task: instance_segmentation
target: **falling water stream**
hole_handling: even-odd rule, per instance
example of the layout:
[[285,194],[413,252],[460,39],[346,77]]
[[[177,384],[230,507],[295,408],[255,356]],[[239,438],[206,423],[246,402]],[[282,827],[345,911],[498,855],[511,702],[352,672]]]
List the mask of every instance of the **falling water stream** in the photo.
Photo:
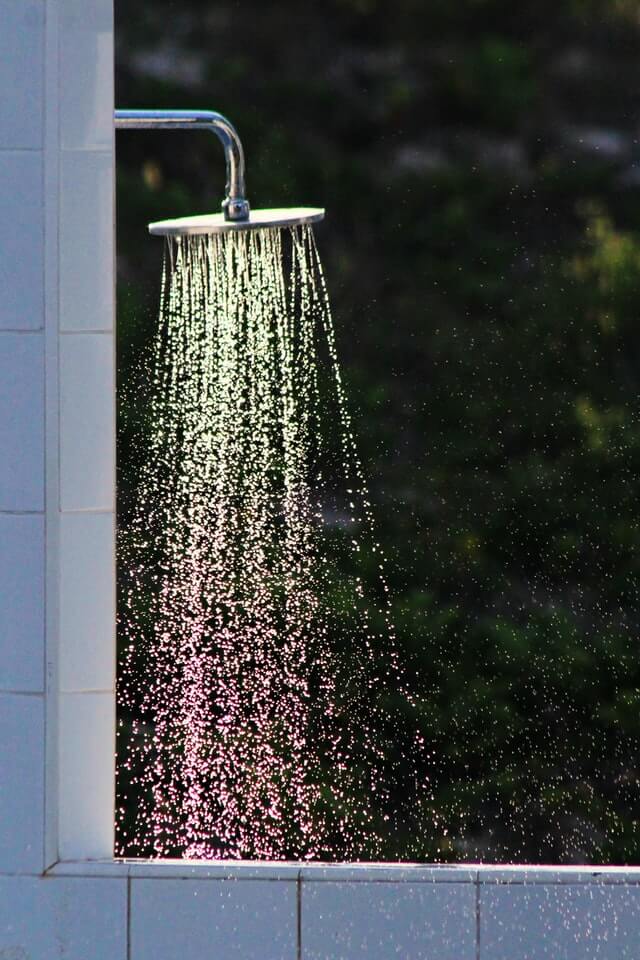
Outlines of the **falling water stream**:
[[[310,226],[189,237],[170,241],[166,249],[160,313],[150,373],[150,435],[133,505],[119,533],[120,599],[118,853],[130,856],[280,859],[375,859],[389,849],[388,838],[404,830],[403,818],[420,781],[410,757],[420,751],[420,740],[408,731],[409,700],[391,624],[383,558],[373,530],[370,504],[347,411],[323,273]],[[398,754],[399,727],[407,726],[405,749]]]

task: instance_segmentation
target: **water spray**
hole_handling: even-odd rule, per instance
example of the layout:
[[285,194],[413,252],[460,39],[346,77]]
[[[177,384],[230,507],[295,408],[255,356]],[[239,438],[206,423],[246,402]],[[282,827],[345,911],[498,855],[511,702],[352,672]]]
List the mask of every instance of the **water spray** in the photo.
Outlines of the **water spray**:
[[[149,224],[151,234],[167,236],[158,322],[145,378],[148,425],[133,500],[120,514],[118,555],[122,577],[119,604],[117,851],[122,856],[284,860],[390,860],[425,798],[416,762],[421,742],[405,732],[408,701],[394,633],[383,561],[347,405],[327,291],[312,226],[325,212],[316,208],[251,210],[245,194],[244,150],[233,126],[217,112],[116,111],[118,129],[211,129],[223,143],[228,181],[221,212]],[[405,750],[387,750],[389,729],[404,737]]]

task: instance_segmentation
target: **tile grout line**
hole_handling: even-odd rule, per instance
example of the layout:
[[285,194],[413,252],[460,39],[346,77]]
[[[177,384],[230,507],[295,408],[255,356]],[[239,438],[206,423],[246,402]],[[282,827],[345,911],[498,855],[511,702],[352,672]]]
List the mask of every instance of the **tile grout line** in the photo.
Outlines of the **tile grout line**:
[[59,695],[69,695],[73,696],[84,695],[115,695],[115,687],[109,688],[100,688],[76,689],[78,690],[70,689],[66,689],[61,687],[59,691]]
[[[98,872],[70,871],[57,869],[65,861],[61,861],[47,870],[47,876],[86,880],[86,879],[111,882],[123,879],[152,881],[159,883],[181,881],[199,883],[208,883],[217,884],[221,882],[230,883],[254,883],[258,884],[275,883],[280,884],[293,882],[272,877],[263,878],[259,877],[241,877],[224,875],[202,876],[191,874],[170,874],[166,876],[150,873],[121,874],[117,872],[102,873]],[[5,873],[0,870],[0,877],[27,875],[22,873]],[[43,875],[39,872],[31,875],[39,877]]]
[[59,511],[60,515],[65,517],[70,516],[110,516],[115,514],[115,505],[112,507],[91,507],[67,508]]
[[59,329],[59,335],[63,337],[84,336],[112,336],[114,332],[113,329],[103,328],[72,328],[68,329]]
[[42,690],[41,691],[23,690],[0,689],[0,697],[5,695],[10,696],[33,697],[44,699],[46,695],[46,691]]
[[57,357],[57,333],[59,314],[59,174],[60,120],[63,104],[60,95],[60,40],[61,24],[60,0],[45,3],[45,99],[43,107],[43,163],[44,223],[43,242],[45,254],[44,267],[43,329],[44,333],[44,405],[43,409],[44,439],[44,636],[43,663],[45,686],[44,734],[45,740],[44,810],[44,839],[45,861],[52,870],[58,858],[58,707],[56,691],[57,677],[57,546],[58,542],[56,516],[57,494],[57,418],[58,396]]
[[[47,695],[48,677],[47,663],[48,655],[48,612],[50,608],[50,590],[48,569],[49,539],[47,534],[48,482],[49,459],[48,454],[48,423],[49,357],[48,343],[51,337],[49,315],[52,278],[51,271],[50,222],[53,216],[50,195],[48,188],[53,155],[57,152],[57,136],[53,136],[54,128],[57,134],[59,100],[54,104],[48,94],[50,72],[57,72],[59,61],[57,54],[57,9],[52,12],[50,4],[45,4],[43,11],[42,77],[43,93],[41,123],[42,153],[43,227],[42,241],[43,245],[42,326],[43,352],[43,405],[42,410],[43,434],[43,512],[42,529],[43,535],[42,578],[42,648],[43,706],[43,765],[42,840],[42,855],[45,871],[54,866],[57,859],[57,843],[50,840],[50,820],[51,800],[49,794],[52,775],[48,772],[52,725]],[[47,863],[50,857],[55,863]]]
[[476,944],[476,960],[481,960],[481,954],[480,933],[481,929],[480,920],[480,872],[478,871],[476,875],[476,881],[475,885],[476,889],[475,902],[475,922]]
[[0,327],[0,334],[15,335],[27,335],[25,336],[43,335],[45,328],[43,324],[43,326],[26,328],[22,327]]
[[297,960],[302,960],[302,918],[301,914],[302,908],[302,875],[300,870],[297,875],[296,894],[296,917],[297,923],[296,928],[297,948],[296,952]]
[[93,145],[71,146],[69,147],[61,146],[61,154],[107,154],[111,153],[111,145]]
[[126,911],[126,960],[131,960],[131,877],[127,876],[126,880],[127,884]]

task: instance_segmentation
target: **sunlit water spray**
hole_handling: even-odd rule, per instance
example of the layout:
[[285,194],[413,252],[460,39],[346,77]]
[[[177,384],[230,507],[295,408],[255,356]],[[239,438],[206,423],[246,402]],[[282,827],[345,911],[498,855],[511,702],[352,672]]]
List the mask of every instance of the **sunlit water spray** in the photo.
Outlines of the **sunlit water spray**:
[[417,772],[421,740],[410,732],[410,704],[393,635],[381,553],[373,533],[371,511],[347,411],[323,275],[311,227],[231,233],[171,241],[165,260],[160,317],[151,366],[151,430],[134,506],[120,531],[121,596],[120,603],[118,846],[120,855],[196,858],[323,859],[377,858],[393,849],[394,836],[406,856],[407,812],[425,791]]

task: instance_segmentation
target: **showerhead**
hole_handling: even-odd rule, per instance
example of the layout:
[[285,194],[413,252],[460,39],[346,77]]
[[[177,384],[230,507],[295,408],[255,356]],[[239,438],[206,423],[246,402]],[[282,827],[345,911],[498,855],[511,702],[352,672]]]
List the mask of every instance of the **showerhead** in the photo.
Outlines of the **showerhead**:
[[149,223],[149,231],[152,235],[171,236],[176,237],[248,230],[289,227],[316,222],[324,219],[324,210],[319,208],[280,208],[251,211],[245,192],[245,165],[243,148],[236,130],[227,118],[217,112],[200,110],[115,110],[115,126],[119,129],[208,129],[217,136],[224,149],[227,172],[226,194],[222,204],[222,213],[196,216]]
[[223,213],[196,216],[160,221],[149,224],[149,234],[156,235],[177,237],[193,235],[233,232],[258,229],[291,227],[321,221],[326,213],[323,208],[299,207],[297,208],[282,208],[251,210],[247,219],[241,220],[228,220]]

